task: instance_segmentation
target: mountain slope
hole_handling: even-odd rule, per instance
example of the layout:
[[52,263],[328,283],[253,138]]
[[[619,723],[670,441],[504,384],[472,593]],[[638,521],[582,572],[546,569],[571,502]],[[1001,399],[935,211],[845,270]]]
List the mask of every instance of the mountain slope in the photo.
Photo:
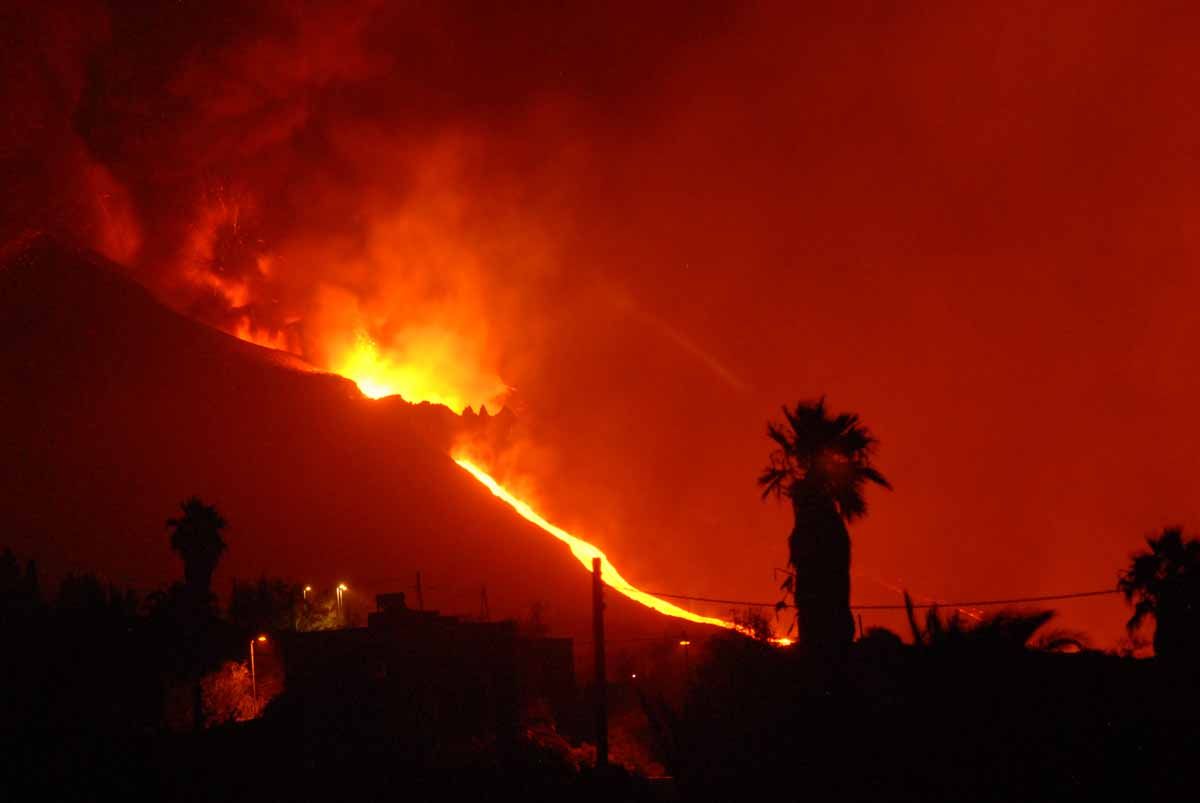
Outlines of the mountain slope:
[[[416,570],[424,573],[426,605],[452,613],[477,614],[484,584],[492,616],[523,616],[534,601],[547,602],[554,630],[576,636],[588,633],[589,577],[563,546],[517,516],[453,463],[444,451],[460,420],[446,408],[365,399],[348,380],[315,371],[297,359],[229,337],[166,309],[101,258],[40,238],[7,259],[0,271],[0,509],[4,512],[0,542],[42,561],[52,571],[95,570],[114,581],[149,590],[179,576],[178,563],[168,548],[163,521],[192,493],[216,504],[230,522],[229,551],[216,580],[223,593],[231,576],[279,575],[320,588],[345,580],[352,588],[351,604],[365,612],[377,591],[411,589]],[[680,624],[609,593],[610,619],[614,633],[677,631]]]

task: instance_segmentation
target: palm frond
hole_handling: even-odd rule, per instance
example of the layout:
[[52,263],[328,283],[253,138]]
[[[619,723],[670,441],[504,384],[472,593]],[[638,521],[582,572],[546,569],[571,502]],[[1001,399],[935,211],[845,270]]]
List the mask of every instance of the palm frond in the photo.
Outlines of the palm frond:
[[976,629],[981,632],[986,632],[1014,646],[1024,646],[1028,644],[1036,632],[1051,620],[1056,615],[1053,610],[1029,611],[1002,611],[989,615],[976,625]]
[[797,402],[793,407],[783,406],[784,422],[768,422],[767,435],[778,447],[770,456],[769,463],[757,480],[763,488],[763,497],[788,495],[794,498],[802,490],[807,494],[814,492],[829,498],[845,521],[851,521],[866,514],[865,485],[874,484],[890,489],[891,485],[870,461],[877,441],[855,412],[830,416],[824,397],[814,400]]
[[1036,637],[1030,645],[1034,649],[1041,652],[1079,652],[1087,650],[1089,646],[1087,637],[1083,634],[1078,632],[1065,630],[1054,630]]
[[1200,540],[1185,537],[1180,526],[1170,526],[1146,537],[1147,549],[1133,554],[1128,568],[1119,575],[1117,586],[1127,601],[1135,606],[1126,627],[1131,634],[1142,626],[1147,617],[1159,618],[1160,609],[1178,606],[1181,600],[1193,600],[1192,604],[1200,604]]
[[914,644],[919,645],[923,644],[924,640],[922,632],[916,620],[913,602],[911,596],[905,589],[903,592],[906,616],[913,638]]
[[868,465],[860,468],[859,470],[864,479],[885,488],[893,491],[893,487],[883,474],[872,466]]

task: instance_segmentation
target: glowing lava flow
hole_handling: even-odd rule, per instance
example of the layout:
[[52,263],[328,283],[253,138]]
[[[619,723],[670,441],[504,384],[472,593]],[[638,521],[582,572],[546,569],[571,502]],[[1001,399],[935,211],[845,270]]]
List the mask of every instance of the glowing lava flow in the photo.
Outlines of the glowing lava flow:
[[733,623],[719,618],[700,615],[680,607],[633,586],[621,576],[602,551],[593,545],[546,521],[526,503],[515,497],[489,475],[465,458],[455,457],[454,461],[524,518],[568,545],[573,555],[591,572],[592,558],[601,558],[602,576],[606,584],[620,593],[660,613],[693,622],[738,630],[742,629]]
[[494,374],[482,367],[481,357],[471,352],[454,332],[428,326],[405,330],[403,343],[397,343],[385,350],[363,329],[357,330],[352,343],[342,342],[337,354],[331,357],[334,372],[354,381],[365,396],[376,399],[397,394],[410,403],[427,402],[444,405],[459,414],[469,406],[479,408],[486,405],[494,412],[501,407],[510,389]]

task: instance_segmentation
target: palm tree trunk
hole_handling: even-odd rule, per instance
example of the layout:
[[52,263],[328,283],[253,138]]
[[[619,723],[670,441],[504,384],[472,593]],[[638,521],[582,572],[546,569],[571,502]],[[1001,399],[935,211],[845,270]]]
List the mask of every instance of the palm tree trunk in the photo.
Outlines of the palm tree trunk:
[[789,542],[789,562],[795,574],[793,593],[796,608],[799,640],[806,651],[835,657],[841,654],[853,639],[854,627],[850,606],[850,538],[844,522],[828,496],[820,493],[806,493],[801,490],[792,496],[795,524]]

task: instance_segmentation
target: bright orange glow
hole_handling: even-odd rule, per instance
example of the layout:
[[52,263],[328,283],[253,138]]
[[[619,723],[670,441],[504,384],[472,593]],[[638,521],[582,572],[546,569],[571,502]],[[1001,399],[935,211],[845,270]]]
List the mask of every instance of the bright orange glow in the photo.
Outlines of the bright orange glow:
[[524,518],[568,545],[572,553],[583,566],[590,571],[593,558],[600,558],[603,580],[610,587],[627,597],[660,613],[693,622],[731,629],[738,629],[734,623],[715,617],[700,615],[636,588],[623,578],[601,550],[588,542],[552,524],[543,518],[526,503],[512,495],[488,474],[464,457],[455,457],[455,462]]
[[350,350],[343,362],[335,367],[335,372],[352,379],[363,393],[370,398],[379,398],[400,393],[396,388],[396,382],[390,378],[392,371],[388,361],[380,356],[376,342],[361,330],[357,333],[354,347]]
[[257,641],[261,643],[262,642],[266,642],[267,640],[267,636],[265,635],[260,635],[257,637]]
[[337,586],[337,590],[341,591],[345,592],[344,591],[348,590],[348,586],[346,584],[342,583]]
[[356,330],[354,340],[334,356],[333,371],[353,380],[364,395],[375,399],[398,394],[408,401],[442,404],[459,413],[469,406],[491,405],[495,408],[508,389],[497,377],[477,374],[460,364],[456,358],[459,348],[452,336],[439,330],[428,329],[407,332],[408,347],[402,351],[383,353],[374,339],[363,329]]
[[[228,332],[240,339],[268,348],[298,355],[356,383],[363,395],[375,399],[398,395],[410,402],[442,404],[459,414],[468,407],[489,406],[494,413],[501,406],[510,389],[498,377],[479,368],[476,360],[462,356],[469,353],[461,339],[439,328],[428,326],[405,330],[400,342],[385,350],[362,326],[345,329],[341,334],[327,336],[319,354],[309,355],[295,332],[257,327],[248,316],[242,316]],[[210,285],[219,280],[202,273],[200,280]],[[230,291],[222,284],[218,289],[228,298]]]
[[688,640],[681,640],[679,643],[680,646],[690,646],[691,642]]

